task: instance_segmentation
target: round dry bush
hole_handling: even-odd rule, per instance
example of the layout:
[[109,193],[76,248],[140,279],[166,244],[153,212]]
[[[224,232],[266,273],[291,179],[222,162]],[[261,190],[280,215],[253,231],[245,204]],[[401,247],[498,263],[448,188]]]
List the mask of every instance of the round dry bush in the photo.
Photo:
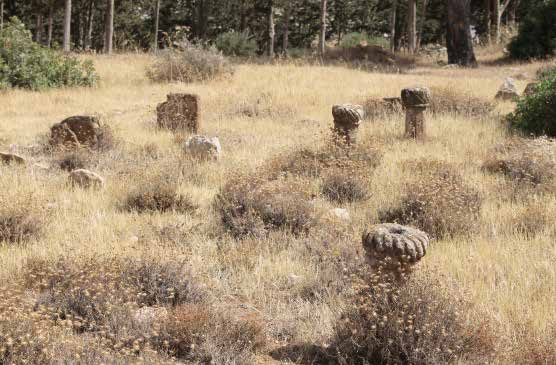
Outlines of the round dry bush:
[[214,206],[220,217],[225,229],[235,237],[249,236],[250,235],[260,237],[273,230],[284,229],[296,235],[308,232],[315,223],[315,209],[310,200],[311,196],[305,185],[299,182],[280,179],[270,181],[255,175],[256,176],[242,176],[230,179],[221,190],[215,199]]
[[319,178],[324,173],[331,170],[339,170],[362,171],[366,173],[372,172],[381,162],[383,155],[380,147],[376,141],[363,141],[352,148],[346,149],[333,144],[329,144],[315,148],[302,148],[286,154],[281,155],[270,160],[264,167],[264,173],[268,178],[272,179],[287,175]]
[[339,203],[350,203],[365,200],[369,195],[365,182],[361,178],[346,171],[335,171],[325,177],[321,187],[321,192],[328,200]]
[[36,299],[34,306],[45,310],[45,315],[65,321],[70,320],[69,324],[73,330],[79,332],[104,331],[107,336],[117,330],[118,318],[124,316],[141,306],[173,306],[185,303],[193,303],[202,301],[205,295],[200,286],[193,280],[186,263],[179,260],[170,262],[161,262],[151,259],[142,260],[125,258],[102,259],[92,258],[84,262],[76,262],[69,258],[62,258],[56,261],[36,260],[29,261],[23,271],[24,288],[33,292]]
[[190,213],[196,210],[198,206],[194,204],[189,196],[178,193],[178,185],[174,178],[164,176],[154,176],[151,180],[144,182],[136,188],[128,193],[123,205],[126,210],[140,213],[159,212],[169,212]]
[[515,183],[518,187],[532,187],[541,192],[556,192],[556,141],[546,138],[528,139],[514,138],[503,144],[495,147],[489,158],[484,161],[482,168],[488,172],[502,174]]
[[407,162],[405,167],[416,177],[416,181],[408,183],[401,201],[398,206],[379,212],[379,220],[383,223],[395,223],[414,226],[437,238],[462,234],[469,234],[477,231],[480,221],[480,214],[482,203],[482,199],[478,191],[464,182],[461,176],[454,167],[446,163],[439,161],[420,160]]
[[490,323],[484,317],[480,319],[470,318],[474,308],[464,294],[447,278],[435,272],[428,270],[416,272],[409,280],[402,281],[376,273],[366,280],[356,284],[356,293],[353,299],[354,303],[339,321],[336,327],[334,340],[327,352],[330,357],[336,359],[337,363],[349,365],[380,364],[412,364],[416,365],[457,363],[462,362],[481,363],[488,360],[493,351],[497,338]]
[[154,341],[153,346],[161,352],[166,352],[175,357],[180,359],[203,363],[211,363],[222,364],[226,363],[243,364],[254,363],[254,354],[266,345],[263,322],[254,315],[250,314],[241,314],[232,308],[214,308],[206,305],[190,304],[185,304],[173,308],[166,319],[162,324],[158,338]]
[[21,191],[10,189],[2,189],[0,193],[0,245],[2,242],[20,244],[39,237],[44,231],[46,220],[46,213],[42,205],[42,202],[39,197],[31,192]]
[[77,169],[87,169],[91,162],[91,155],[87,151],[83,150],[77,150],[77,151],[66,153],[59,157],[56,162],[60,169],[70,172]]

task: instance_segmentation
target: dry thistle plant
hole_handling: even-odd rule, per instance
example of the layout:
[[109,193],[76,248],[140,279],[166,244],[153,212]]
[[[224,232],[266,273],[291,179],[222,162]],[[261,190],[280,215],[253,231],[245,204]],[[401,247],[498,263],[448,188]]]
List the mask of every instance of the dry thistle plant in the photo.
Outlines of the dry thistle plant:
[[382,272],[380,267],[367,278],[356,280],[354,286],[355,291],[353,307],[347,311],[337,324],[334,341],[327,351],[329,357],[334,359],[334,363],[355,365],[386,364],[426,364],[449,363],[461,361],[486,361],[493,351],[496,337],[486,319],[477,324],[468,315],[472,307],[465,294],[450,283],[448,278],[431,270],[420,270],[402,280],[391,272]]
[[482,199],[477,191],[465,183],[459,173],[450,165],[440,161],[419,160],[406,162],[404,168],[414,173],[416,181],[408,183],[405,189],[406,192],[398,206],[386,210],[379,213],[379,220],[384,223],[396,223],[414,226],[438,238],[460,234],[469,234],[475,231],[479,224]]

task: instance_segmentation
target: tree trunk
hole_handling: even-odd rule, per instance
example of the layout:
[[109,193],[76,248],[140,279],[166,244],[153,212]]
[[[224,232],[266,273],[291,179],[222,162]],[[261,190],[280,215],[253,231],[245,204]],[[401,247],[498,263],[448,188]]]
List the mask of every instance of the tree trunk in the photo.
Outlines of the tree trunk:
[[35,42],[41,44],[42,40],[43,17],[42,14],[37,14],[36,23],[35,36]]
[[54,7],[53,3],[50,3],[49,8],[47,23],[48,23],[47,36],[47,40],[46,45],[50,48],[52,43],[53,27],[53,19]]
[[416,0],[409,0],[408,5],[408,18],[407,22],[408,30],[407,32],[408,36],[408,49],[411,54],[415,53],[416,47]]
[[207,21],[206,16],[205,1],[203,0],[199,0],[198,2],[197,13],[197,27],[196,31],[197,37],[203,40],[206,38],[206,23]]
[[112,54],[113,48],[113,42],[114,20],[114,0],[107,0],[107,5],[105,21],[105,32],[104,49],[104,53],[108,54]]
[[160,0],[156,0],[155,11],[155,26],[154,39],[154,43],[153,48],[155,52],[157,52],[159,47],[158,43],[159,25],[160,5]]
[[0,30],[3,29],[4,17],[4,0],[0,0]]
[[492,0],[493,2],[492,17],[491,15],[492,23],[492,30],[494,39],[496,44],[500,43],[501,39],[501,23],[502,17],[509,4],[511,0],[506,0],[502,3],[499,2],[502,0]]
[[390,15],[390,48],[391,52],[395,52],[396,48],[395,46],[396,32],[396,22],[397,4],[397,0],[393,0]]
[[285,19],[284,28],[283,43],[282,47],[284,56],[287,58],[288,57],[289,37],[290,15],[290,5],[289,1],[287,1],[285,7],[285,11],[284,15]]
[[508,10],[507,17],[508,21],[508,25],[513,28],[517,27],[516,26],[516,18],[517,8],[519,7],[520,1],[521,0],[514,0]]
[[71,46],[70,41],[71,43],[71,14],[72,12],[71,5],[72,7],[71,0],[65,0],[65,4],[64,25],[63,48],[64,53],[65,52],[70,52]]
[[[243,32],[246,28],[246,21],[245,4],[245,0],[242,0],[240,4],[240,31]],[[289,3],[287,4],[288,8],[289,8]]]
[[426,19],[426,11],[428,3],[428,0],[423,0],[421,14],[421,19],[419,24],[419,28],[416,46],[416,51],[419,51],[421,44],[423,34],[424,30],[424,27]]
[[470,0],[448,0],[447,33],[447,39],[448,63],[464,66],[476,67],[477,64],[473,49],[470,28]]
[[275,34],[274,15],[274,11],[273,0],[269,0],[268,5],[268,40],[267,55],[271,58],[275,57],[274,56],[274,42]]
[[90,0],[89,3],[88,13],[87,20],[87,32],[85,40],[85,50],[88,51],[91,49],[92,45],[92,37],[94,22],[93,23],[94,17],[94,0]]
[[491,17],[492,17],[491,13],[492,7],[492,1],[494,0],[485,0],[485,31],[487,38],[487,43],[490,45],[492,42]]
[[493,0],[492,4],[493,4],[492,12],[491,17],[492,21],[491,26],[492,36],[491,36],[494,41],[495,44],[498,44],[500,41],[500,23],[501,19],[500,4],[500,0]]
[[326,10],[327,4],[327,0],[321,0],[320,19],[320,23],[319,44],[319,54],[321,58],[324,58],[325,50],[326,25],[327,9]]

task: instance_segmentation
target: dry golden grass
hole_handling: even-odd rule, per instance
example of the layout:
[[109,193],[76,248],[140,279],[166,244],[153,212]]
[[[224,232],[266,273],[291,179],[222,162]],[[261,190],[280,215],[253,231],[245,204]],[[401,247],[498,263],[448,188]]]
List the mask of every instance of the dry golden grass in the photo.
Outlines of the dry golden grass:
[[[549,364],[555,355],[553,335],[556,324],[556,258],[555,233],[551,226],[556,208],[556,197],[552,190],[540,196],[533,191],[518,201],[508,198],[508,178],[482,170],[494,147],[509,139],[498,115],[514,108],[510,102],[497,103],[494,113],[475,119],[456,114],[429,115],[429,139],[420,143],[403,139],[403,118],[397,114],[362,124],[359,141],[368,141],[383,154],[378,166],[362,166],[368,194],[361,200],[339,204],[328,200],[321,194],[322,174],[303,176],[304,188],[315,192],[310,203],[321,212],[336,207],[348,208],[352,220],[348,223],[324,217],[307,234],[293,235],[283,229],[274,230],[263,237],[236,239],[225,233],[213,203],[216,195],[235,173],[247,176],[260,167],[264,170],[277,155],[326,144],[332,122],[331,106],[336,103],[399,95],[401,88],[421,84],[491,101],[505,76],[526,74],[515,83],[523,89],[541,64],[490,66],[466,70],[442,69],[425,64],[406,74],[373,74],[345,68],[295,65],[240,65],[232,79],[198,84],[152,84],[144,73],[152,58],[139,54],[94,57],[102,81],[97,88],[55,90],[39,92],[16,90],[0,94],[0,151],[12,148],[32,161],[25,167],[0,166],[1,203],[22,201],[32,191],[36,196],[34,211],[42,225],[41,235],[15,245],[6,242],[0,243],[0,280],[12,289],[0,298],[0,350],[7,348],[9,330],[18,338],[18,358],[0,351],[0,361],[19,363],[31,359],[76,361],[63,355],[80,354],[89,364],[134,361],[146,363],[172,362],[172,352],[160,350],[157,344],[146,346],[129,343],[132,328],[113,330],[125,351],[106,346],[102,335],[56,326],[34,311],[27,293],[19,282],[23,268],[36,259],[53,265],[65,256],[78,272],[87,257],[152,260],[164,268],[180,262],[206,295],[206,309],[227,311],[230,305],[257,314],[253,337],[258,339],[261,325],[267,342],[266,347],[229,342],[210,331],[201,346],[220,364],[285,362],[266,356],[272,349],[294,344],[323,346],[331,341],[339,317],[349,308],[350,274],[365,263],[360,258],[360,235],[366,225],[377,221],[379,211],[400,200],[412,172],[400,167],[408,160],[442,160],[457,168],[464,181],[483,196],[478,232],[471,234],[436,240],[421,265],[437,269],[464,289],[470,305],[469,318],[487,318],[497,326],[495,363]],[[67,172],[59,168],[61,156],[46,154],[40,146],[50,126],[71,115],[98,114],[110,125],[116,141],[114,148],[87,156],[87,166],[107,179],[107,186],[102,192],[66,188]],[[178,137],[155,127],[155,107],[170,92],[193,92],[201,96],[204,113],[200,133],[219,136],[224,152],[221,162],[193,163],[183,158]],[[174,194],[188,196],[199,209],[185,212],[171,211],[140,214],[121,209],[121,202],[152,176],[173,175],[177,180]],[[21,346],[27,333],[38,338],[32,347]],[[16,308],[15,315],[3,316],[5,307]],[[116,274],[99,266],[99,281],[103,272]],[[235,336],[233,327],[222,336]]]

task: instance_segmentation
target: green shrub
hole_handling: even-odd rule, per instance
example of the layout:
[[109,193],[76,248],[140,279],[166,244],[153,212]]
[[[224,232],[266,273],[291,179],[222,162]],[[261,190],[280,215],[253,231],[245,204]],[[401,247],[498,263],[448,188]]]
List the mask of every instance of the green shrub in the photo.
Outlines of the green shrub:
[[211,80],[233,75],[234,69],[230,62],[215,48],[203,48],[202,46],[193,44],[186,41],[179,42],[179,48],[169,48],[158,53],[157,58],[154,64],[147,72],[148,77],[153,81],[158,82],[191,82]]
[[387,47],[387,42],[384,38],[378,37],[372,37],[365,33],[353,32],[345,35],[342,39],[340,45],[343,48],[350,48],[355,47],[359,45],[374,45]]
[[512,127],[525,133],[537,136],[544,135],[551,137],[556,137],[556,72],[550,77],[548,77],[539,83],[536,88],[534,93],[526,96],[520,99],[515,112],[508,115],[508,121]]
[[255,39],[251,37],[247,31],[241,32],[230,31],[228,32],[219,34],[215,40],[215,45],[217,49],[221,51],[224,55],[233,56],[240,56],[245,57],[254,55],[257,48],[257,44]]
[[515,59],[525,59],[549,57],[555,54],[556,50],[556,0],[549,0],[544,2],[542,1],[532,8],[524,19],[520,23],[518,35],[512,41],[509,46],[510,56]]
[[0,89],[16,87],[36,90],[67,86],[93,86],[98,79],[91,61],[80,61],[74,58],[62,55],[57,52],[42,46],[32,41],[31,34],[19,20],[13,17],[0,32]]

